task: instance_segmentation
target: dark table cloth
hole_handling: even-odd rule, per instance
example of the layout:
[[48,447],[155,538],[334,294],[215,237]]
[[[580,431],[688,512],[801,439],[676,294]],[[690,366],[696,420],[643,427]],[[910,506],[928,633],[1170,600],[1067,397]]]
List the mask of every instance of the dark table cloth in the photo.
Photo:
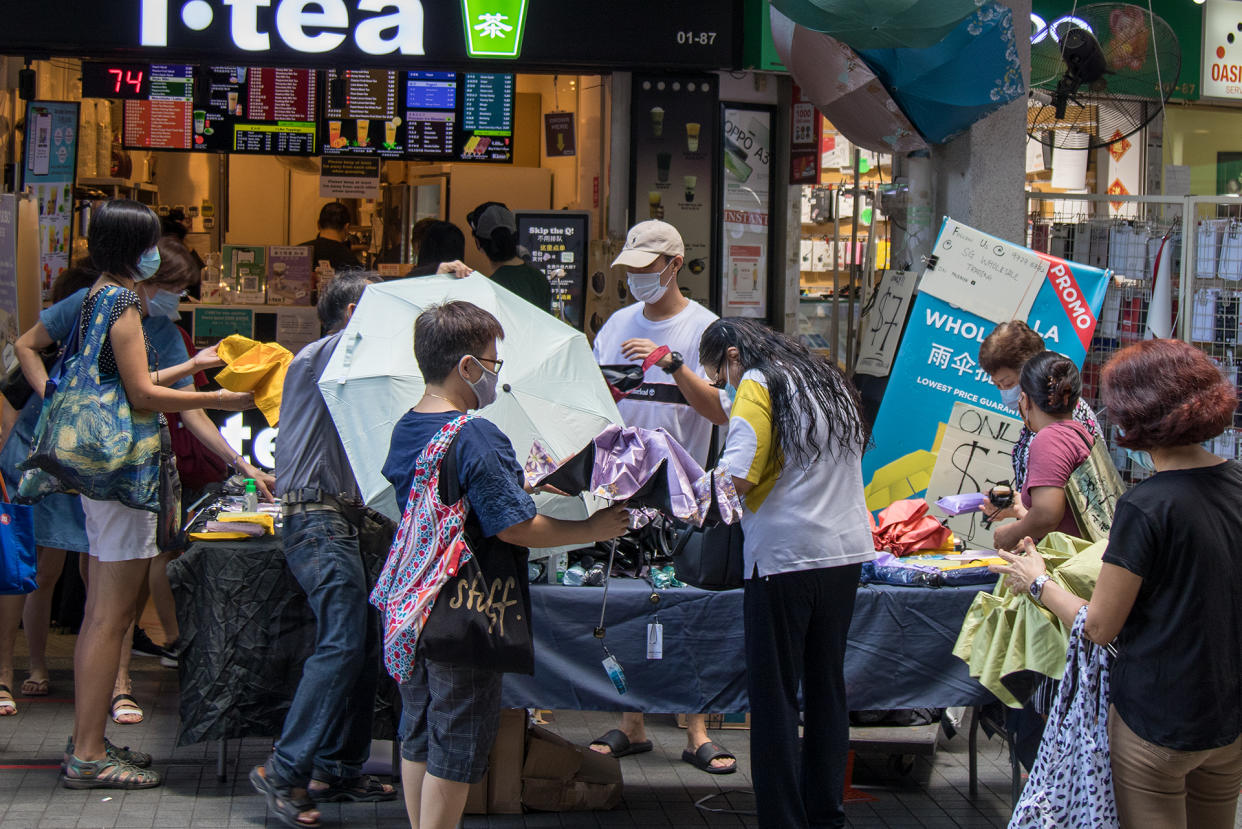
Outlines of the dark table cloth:
[[[644,580],[613,579],[609,592],[605,643],[624,667],[630,691],[621,697],[602,669],[603,645],[592,633],[599,620],[602,588],[532,585],[536,665],[534,676],[507,675],[503,698],[504,706],[657,712],[740,712],[748,710],[743,642],[742,591],[713,593],[687,588],[658,591],[659,603],[649,601],[653,590]],[[231,542],[196,542],[169,568],[185,650],[181,663],[181,745],[212,739],[278,734],[305,661],[314,646],[314,623],[301,590],[285,565],[279,538]],[[851,710],[963,706],[989,701],[990,695],[968,676],[965,664],[950,654],[964,616],[979,587],[933,589],[867,585],[859,587],[846,658],[847,688]],[[648,624],[657,616],[663,627],[664,659],[646,660]]]

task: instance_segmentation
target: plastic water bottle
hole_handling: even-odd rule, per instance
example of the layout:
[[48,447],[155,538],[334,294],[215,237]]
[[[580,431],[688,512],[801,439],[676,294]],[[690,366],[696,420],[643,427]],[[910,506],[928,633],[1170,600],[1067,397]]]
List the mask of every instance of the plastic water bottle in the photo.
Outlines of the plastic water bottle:
[[252,513],[258,511],[258,494],[256,480],[247,478],[244,482],[245,487],[244,494],[245,511]]
[[587,574],[586,570],[577,563],[567,569],[564,576],[563,583],[567,586],[581,586]]

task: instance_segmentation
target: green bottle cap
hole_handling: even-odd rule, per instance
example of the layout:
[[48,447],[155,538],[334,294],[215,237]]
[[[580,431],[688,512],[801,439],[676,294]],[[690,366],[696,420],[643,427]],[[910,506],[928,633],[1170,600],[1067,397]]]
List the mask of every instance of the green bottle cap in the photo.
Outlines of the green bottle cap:
[[246,492],[257,492],[257,487],[255,479],[246,478],[244,482]]

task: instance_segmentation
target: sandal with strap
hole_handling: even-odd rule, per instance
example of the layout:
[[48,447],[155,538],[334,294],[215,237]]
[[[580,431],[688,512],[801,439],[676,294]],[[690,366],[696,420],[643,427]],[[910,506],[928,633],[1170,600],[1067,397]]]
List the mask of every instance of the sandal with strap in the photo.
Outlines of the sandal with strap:
[[6,685],[0,684],[0,717],[14,716],[18,713],[17,706],[10,689]]
[[50,683],[48,678],[36,679],[32,677],[28,677],[21,685],[21,691],[22,695],[27,697],[48,696],[50,689]]
[[268,778],[266,766],[260,765],[252,768],[249,774],[249,780],[257,792],[265,796],[269,810],[285,825],[297,829],[313,829],[320,826],[318,815],[314,819],[302,820],[302,816],[311,813],[317,813],[315,802],[307,795],[297,797],[293,796],[291,788],[277,785],[276,781]]
[[[309,794],[311,798],[317,802],[380,802],[396,799],[398,792],[393,786],[382,783],[373,775],[363,775],[356,777],[339,779],[336,783],[313,779]],[[314,783],[323,783],[317,788]]]
[[651,752],[654,748],[651,739],[638,742],[631,742],[630,738],[622,731],[618,729],[613,729],[591,742],[590,747],[594,750],[594,746],[598,745],[608,748],[610,752],[596,752],[618,758],[643,753]]
[[[118,747],[105,737],[104,740],[105,750],[108,756],[130,765],[140,768],[148,768],[152,765],[153,759],[151,755],[145,752],[131,749],[127,746]],[[74,749],[72,734],[67,741],[61,768],[62,774],[68,759],[72,756]]]
[[71,754],[68,759],[61,777],[62,785],[70,789],[89,789],[102,788],[125,789],[139,789],[152,788],[161,785],[162,779],[158,773],[152,770],[139,768],[110,756],[98,761],[84,761]]
[[[144,713],[134,697],[129,694],[116,694],[111,701],[111,718],[116,724],[123,725],[139,724],[143,721]],[[137,716],[135,720],[124,721],[119,718],[125,716]]]

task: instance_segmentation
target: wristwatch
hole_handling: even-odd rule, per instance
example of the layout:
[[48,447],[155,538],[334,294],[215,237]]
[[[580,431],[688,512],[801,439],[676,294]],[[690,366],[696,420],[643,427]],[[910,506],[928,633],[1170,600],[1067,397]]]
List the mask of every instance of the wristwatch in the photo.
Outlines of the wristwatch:
[[670,361],[669,365],[663,369],[667,374],[671,375],[675,373],[684,365],[684,360],[682,355],[679,352],[673,351],[669,353]]
[[1042,601],[1041,597],[1044,586],[1050,580],[1050,576],[1045,573],[1037,577],[1031,584],[1029,588],[1029,593],[1034,600],[1042,606]]

